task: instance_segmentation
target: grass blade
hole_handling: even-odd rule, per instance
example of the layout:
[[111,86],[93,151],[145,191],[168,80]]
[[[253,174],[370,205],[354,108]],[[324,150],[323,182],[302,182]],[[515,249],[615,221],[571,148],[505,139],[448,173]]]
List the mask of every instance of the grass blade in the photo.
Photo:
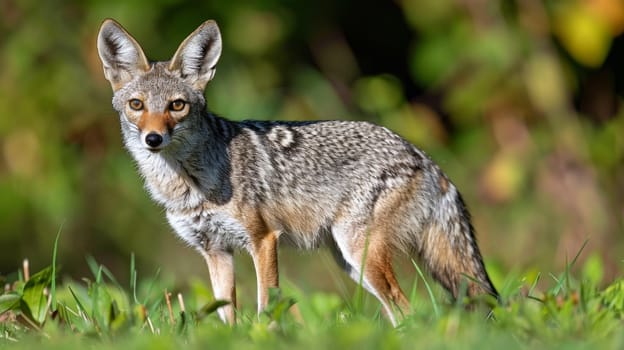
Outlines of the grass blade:
[[366,266],[365,267],[367,257],[370,240],[369,241],[370,235],[370,231],[367,231],[365,242],[364,251],[362,257],[360,269],[359,274],[359,279],[357,287],[355,293],[355,303],[354,307],[357,313],[361,313],[364,307],[363,303],[363,299],[364,295],[363,292],[364,282],[365,284],[364,277],[364,273]]
[[564,273],[565,278],[564,279],[566,284],[566,288],[567,292],[571,291],[571,290],[570,273],[572,268],[576,263],[580,255],[588,243],[588,240],[586,239],[583,244],[569,264],[568,264],[566,260],[566,265]]
[[436,318],[440,318],[440,312],[438,304],[431,287],[425,278],[424,274],[416,262],[412,259],[412,263],[416,269],[419,275],[423,281],[426,288],[432,304]]
[[[147,289],[143,303],[139,303],[143,305],[148,305],[148,302],[157,283],[160,275],[160,268],[158,268]],[[153,307],[155,307],[161,304],[162,303],[162,299],[161,298],[157,298],[156,302],[154,303]],[[151,312],[151,307],[150,310]]]
[[98,271],[100,270],[100,266],[99,265],[93,256],[89,255],[85,257],[87,264],[92,275],[97,279]]
[[50,288],[51,304],[51,310],[57,310],[56,292],[56,288],[57,260],[58,244],[61,232],[63,228],[63,224],[61,224],[58,231],[54,242],[52,260],[51,284]]
[[130,288],[132,292],[133,299],[135,304],[139,304],[139,302],[137,296],[137,274],[134,251],[131,253],[130,268]]
[[78,308],[79,313],[83,315],[83,317],[86,317],[88,314],[87,310],[82,303],[75,292],[74,291],[71,286],[68,286],[67,288],[73,297],[75,301]]
[[533,293],[541,277],[541,272],[538,272],[538,273],[529,290],[527,294],[528,297],[532,297],[533,295]]

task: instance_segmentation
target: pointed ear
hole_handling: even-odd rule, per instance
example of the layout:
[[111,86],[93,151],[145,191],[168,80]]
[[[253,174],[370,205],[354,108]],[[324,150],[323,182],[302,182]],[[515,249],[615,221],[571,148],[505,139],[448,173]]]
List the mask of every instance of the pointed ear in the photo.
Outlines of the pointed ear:
[[212,79],[215,73],[215,66],[221,54],[221,37],[219,29],[215,21],[209,20],[201,25],[182,42],[169,64],[169,71],[179,70],[182,77],[188,80],[197,90],[203,90],[208,82]]
[[128,82],[138,73],[146,72],[150,69],[150,65],[143,51],[138,43],[122,26],[112,19],[107,19],[102,24],[98,35],[97,44],[98,52],[103,65],[104,73],[106,78],[111,84],[114,91],[116,91]]

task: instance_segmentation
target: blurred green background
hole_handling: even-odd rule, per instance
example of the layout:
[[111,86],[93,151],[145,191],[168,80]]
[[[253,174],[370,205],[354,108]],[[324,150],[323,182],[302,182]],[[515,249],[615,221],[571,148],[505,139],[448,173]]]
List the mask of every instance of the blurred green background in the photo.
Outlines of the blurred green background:
[[[190,275],[207,280],[207,273],[200,256],[175,239],[161,209],[151,202],[120,139],[118,117],[110,105],[112,90],[103,76],[94,41],[102,19],[114,17],[136,37],[152,60],[168,60],[181,41],[205,19],[217,19],[223,33],[224,49],[215,79],[209,84],[206,94],[210,110],[233,119],[354,119],[374,121],[391,128],[429,153],[458,185],[471,209],[484,257],[499,277],[510,271],[531,269],[544,272],[559,270],[588,242],[580,260],[603,261],[605,280],[623,272],[624,246],[624,3],[620,0],[503,0],[386,0],[301,1],[287,0],[233,1],[137,0],[121,1],[1,0],[0,5],[0,275],[15,271],[25,256],[36,269],[50,263],[54,238],[60,229],[59,259],[65,274],[79,279],[87,268],[84,259],[89,254],[123,277],[127,272],[131,252],[136,254],[139,271],[151,272],[159,268],[182,284]],[[332,289],[333,263],[327,254],[301,254],[285,250],[282,273],[302,287],[311,284]],[[241,256],[241,276],[252,276],[250,259]],[[255,287],[253,280],[243,283],[252,291]]]

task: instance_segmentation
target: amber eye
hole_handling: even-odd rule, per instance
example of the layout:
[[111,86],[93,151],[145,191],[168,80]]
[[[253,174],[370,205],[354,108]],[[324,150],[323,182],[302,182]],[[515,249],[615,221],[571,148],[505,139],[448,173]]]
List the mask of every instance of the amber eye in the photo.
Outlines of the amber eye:
[[133,110],[138,111],[143,109],[143,103],[141,100],[137,99],[131,99],[129,102],[129,107]]
[[179,111],[183,110],[186,104],[186,102],[180,99],[179,99],[172,101],[169,106],[169,109],[172,111]]

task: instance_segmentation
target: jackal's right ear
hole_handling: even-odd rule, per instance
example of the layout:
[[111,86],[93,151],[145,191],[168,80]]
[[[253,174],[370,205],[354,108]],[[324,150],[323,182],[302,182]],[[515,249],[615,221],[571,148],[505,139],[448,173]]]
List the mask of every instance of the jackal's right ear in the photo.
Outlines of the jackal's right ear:
[[169,66],[169,70],[173,71],[175,70],[179,71],[183,78],[190,82],[196,89],[203,90],[208,82],[213,78],[215,71],[215,66],[220,56],[222,47],[220,31],[216,22],[212,20],[208,20],[201,25],[182,42],[170,62]]
[[112,19],[107,19],[102,24],[98,35],[97,44],[98,52],[103,65],[105,77],[110,82],[114,92],[131,80],[133,76],[140,72],[145,72],[150,69],[150,65],[143,51],[138,43],[122,26]]

